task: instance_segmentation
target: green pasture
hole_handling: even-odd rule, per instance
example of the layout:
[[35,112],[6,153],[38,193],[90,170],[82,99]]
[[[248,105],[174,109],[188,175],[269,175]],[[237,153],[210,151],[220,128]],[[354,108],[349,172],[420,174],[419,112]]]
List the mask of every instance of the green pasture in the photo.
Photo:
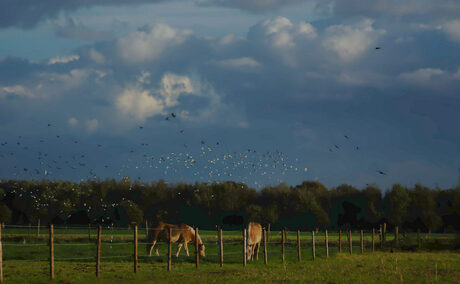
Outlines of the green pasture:
[[[368,253],[350,255],[346,253],[337,254],[327,259],[323,257],[317,257],[315,261],[305,255],[300,264],[294,254],[288,254],[284,264],[271,258],[268,265],[264,265],[262,258],[257,261],[249,262],[245,268],[241,262],[225,263],[222,268],[210,258],[201,259],[199,270],[195,268],[192,258],[181,257],[180,261],[173,259],[172,272],[167,272],[164,256],[141,261],[139,265],[137,274],[133,274],[133,264],[127,260],[121,261],[102,261],[101,268],[101,276],[96,279],[94,262],[84,261],[55,261],[56,283],[135,283],[155,282],[178,283],[240,283],[244,281],[256,282],[281,281],[317,283],[454,283],[459,283],[460,275],[460,254],[450,252],[425,252],[421,253],[409,252],[390,253],[386,252]],[[49,265],[47,261],[25,260],[4,260],[4,278],[6,283],[49,283]]]

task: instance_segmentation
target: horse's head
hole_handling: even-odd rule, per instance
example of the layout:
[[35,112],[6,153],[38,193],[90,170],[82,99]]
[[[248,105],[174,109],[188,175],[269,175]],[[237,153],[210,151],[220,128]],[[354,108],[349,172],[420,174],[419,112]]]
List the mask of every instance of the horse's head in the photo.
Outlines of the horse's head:
[[205,257],[205,245],[202,243],[201,242],[198,246],[198,250],[201,256]]
[[253,253],[253,246],[251,245],[247,245],[247,260],[250,260]]

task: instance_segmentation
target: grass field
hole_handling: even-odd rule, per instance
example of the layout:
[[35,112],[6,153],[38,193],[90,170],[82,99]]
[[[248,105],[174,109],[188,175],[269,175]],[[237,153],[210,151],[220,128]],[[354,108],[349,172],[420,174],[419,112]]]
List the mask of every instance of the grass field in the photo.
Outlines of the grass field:
[[[56,262],[56,282],[63,283],[136,283],[157,281],[175,283],[238,283],[245,281],[255,282],[278,281],[285,280],[289,281],[341,283],[460,283],[460,254],[445,252],[427,253],[386,253],[378,252],[373,255],[369,254],[359,255],[338,254],[329,259],[317,258],[314,262],[310,258],[300,263],[289,258],[284,265],[279,262],[274,262],[264,265],[262,260],[250,263],[245,268],[240,264],[224,264],[223,269],[211,262],[202,262],[198,271],[192,263],[186,262],[173,263],[172,272],[167,272],[164,262],[159,261],[140,263],[138,273],[134,275],[132,263],[124,262],[103,262],[99,279],[95,278],[94,263],[90,262]],[[13,260],[4,262],[5,283],[48,283],[48,262]]]
[[[56,228],[55,233],[55,269],[56,281],[64,283],[85,283],[99,281],[103,283],[122,282],[132,283],[159,280],[167,282],[228,282],[282,280],[340,283],[347,282],[398,282],[403,281],[456,283],[460,278],[460,253],[442,251],[432,252],[428,251],[404,252],[393,249],[394,253],[387,252],[391,249],[393,235],[388,233],[384,251],[371,252],[371,235],[367,231],[364,236],[364,255],[360,254],[359,231],[353,232],[353,255],[349,254],[347,235],[342,235],[342,254],[338,248],[338,232],[329,232],[329,259],[325,255],[324,231],[316,235],[316,261],[312,260],[312,239],[311,232],[301,232],[301,244],[302,264],[297,263],[297,232],[288,232],[285,250],[285,264],[281,260],[281,235],[279,231],[271,232],[268,248],[268,265],[263,264],[263,251],[260,252],[259,261],[251,262],[245,267],[242,266],[242,233],[238,231],[224,231],[224,268],[219,267],[219,253],[216,231],[199,231],[206,246],[206,257],[200,259],[200,269],[196,271],[194,261],[194,246],[189,247],[191,256],[187,257],[183,249],[179,258],[172,257],[172,272],[166,272],[167,256],[167,244],[160,243],[160,256],[148,256],[145,249],[145,232],[139,231],[139,272],[135,275],[133,271],[133,237],[132,230],[122,229],[104,229],[102,247],[102,273],[99,279],[95,278],[96,230],[91,230],[89,236],[87,229],[72,229]],[[4,275],[7,282],[33,283],[48,282],[49,276],[49,262],[48,229],[43,228],[39,236],[27,229],[4,228],[3,233],[3,247]],[[455,235],[433,234],[420,236],[426,242],[455,242]],[[416,234],[401,236],[401,241],[415,238]],[[378,235],[375,248],[379,249]],[[177,248],[173,244],[173,254]]]

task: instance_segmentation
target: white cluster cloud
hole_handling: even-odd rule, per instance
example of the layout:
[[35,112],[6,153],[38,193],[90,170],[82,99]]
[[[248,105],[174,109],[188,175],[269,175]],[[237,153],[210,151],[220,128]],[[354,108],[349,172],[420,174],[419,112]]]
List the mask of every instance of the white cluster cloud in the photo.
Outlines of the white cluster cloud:
[[342,61],[347,62],[355,60],[373,47],[377,42],[380,37],[386,33],[386,31],[382,29],[377,30],[373,28],[373,21],[369,19],[366,19],[354,25],[334,25],[327,28],[325,38],[322,44],[324,48],[331,50],[337,54]]
[[117,50],[119,55],[125,63],[134,64],[148,61],[152,61],[159,57],[165,50],[182,44],[192,33],[190,30],[184,30],[176,29],[164,24],[157,24],[152,26],[147,26],[135,32],[133,32],[124,37],[120,38],[116,43]]
[[60,56],[49,59],[48,64],[53,65],[51,64],[62,63],[66,63],[74,61],[79,60],[80,56],[78,55],[72,55],[68,56],[64,56],[60,57]]
[[276,17],[276,18],[263,21],[252,28],[250,36],[264,41],[268,45],[275,48],[292,48],[296,46],[296,40],[304,38],[313,39],[317,36],[315,28],[310,24],[305,22],[301,22],[294,24],[288,19],[284,17]]
[[97,51],[93,48],[92,47],[89,51],[89,56],[93,62],[100,64],[104,64],[106,61],[106,60],[103,54]]
[[143,121],[148,118],[157,115],[166,113],[166,108],[177,106],[179,97],[182,95],[192,94],[194,90],[190,80],[187,76],[181,76],[170,73],[164,74],[161,80],[159,89],[145,89],[143,85],[151,74],[144,72],[138,79],[139,83],[134,86],[130,86],[124,89],[122,93],[116,98],[116,108],[129,118],[139,121]]
[[460,42],[460,20],[452,20],[454,21],[449,21],[447,22],[443,25],[443,29],[450,39],[454,40],[452,41]]
[[87,131],[89,132],[93,132],[97,130],[99,126],[99,121],[96,119],[91,119],[86,122]]
[[73,127],[77,126],[79,122],[77,121],[79,120],[74,117],[72,117],[68,119],[68,125],[72,127]]
[[404,72],[399,75],[399,77],[404,83],[420,88],[424,88],[429,87],[435,89],[439,91],[444,88],[457,88],[458,84],[458,80],[460,80],[460,67],[456,72],[452,72],[438,68],[421,68],[411,72]]
[[425,85],[430,83],[437,78],[439,78],[446,73],[442,70],[438,68],[423,68],[412,72],[407,72],[400,74],[400,78],[412,84]]
[[14,85],[12,86],[8,86],[0,87],[0,98],[3,98],[9,95],[13,95],[21,97],[31,98],[35,98],[37,97],[34,93],[33,91],[26,87],[21,85]]
[[250,68],[259,67],[261,64],[257,61],[254,59],[250,57],[240,57],[242,58],[237,58],[221,60],[218,63],[218,65],[224,68]]

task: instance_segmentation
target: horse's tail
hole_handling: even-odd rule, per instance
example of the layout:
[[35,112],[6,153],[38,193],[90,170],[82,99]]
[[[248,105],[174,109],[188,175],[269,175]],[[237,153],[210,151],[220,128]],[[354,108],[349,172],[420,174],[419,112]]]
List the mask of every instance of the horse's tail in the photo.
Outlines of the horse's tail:
[[149,230],[147,237],[147,244],[146,249],[148,253],[151,251],[151,247],[157,242],[160,232],[164,229],[165,223],[160,221],[157,226]]

